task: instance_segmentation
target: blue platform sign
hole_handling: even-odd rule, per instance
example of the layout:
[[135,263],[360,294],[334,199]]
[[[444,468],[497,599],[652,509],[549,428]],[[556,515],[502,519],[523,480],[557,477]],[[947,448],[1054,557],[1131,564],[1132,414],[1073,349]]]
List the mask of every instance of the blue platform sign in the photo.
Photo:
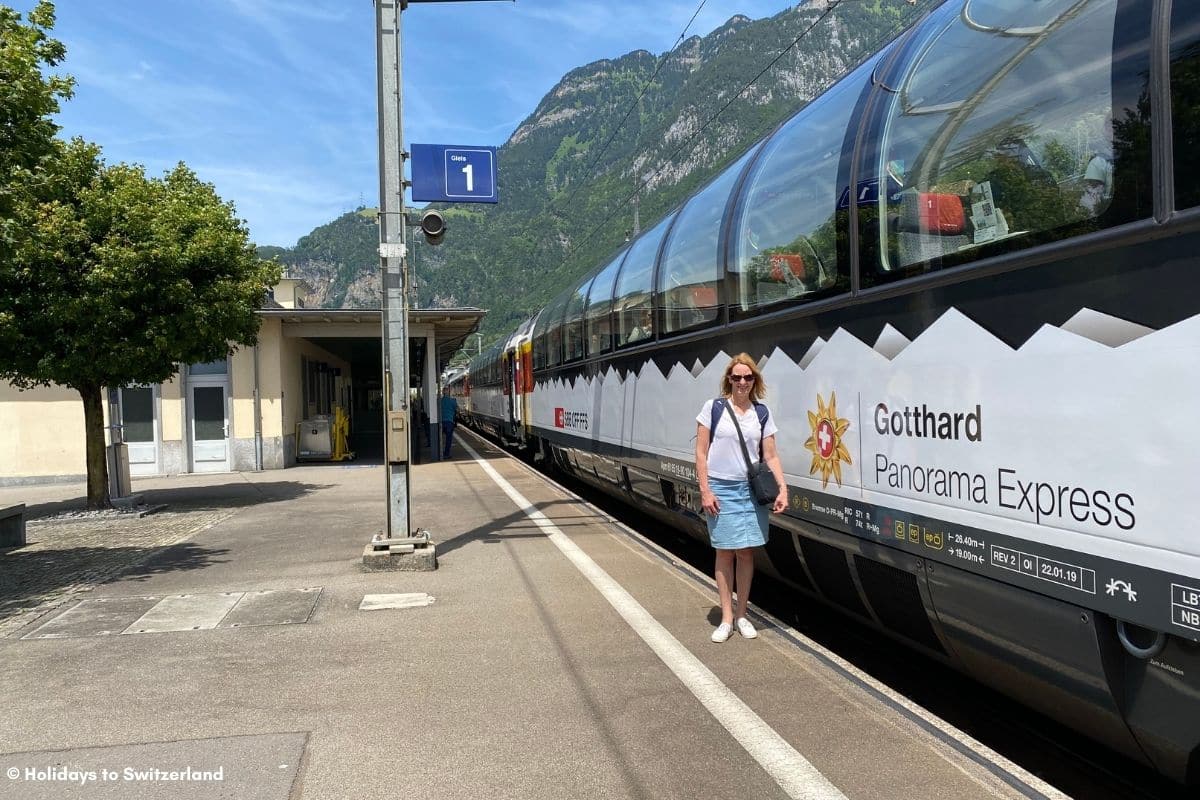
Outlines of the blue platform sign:
[[412,198],[414,202],[436,201],[453,202],[498,203],[496,155],[496,147],[413,144],[411,148],[411,162]]

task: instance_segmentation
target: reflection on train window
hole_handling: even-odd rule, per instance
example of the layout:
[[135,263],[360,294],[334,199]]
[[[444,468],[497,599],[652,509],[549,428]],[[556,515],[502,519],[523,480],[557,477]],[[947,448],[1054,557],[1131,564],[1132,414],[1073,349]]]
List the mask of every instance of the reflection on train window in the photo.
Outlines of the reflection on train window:
[[539,335],[535,335],[532,341],[532,359],[534,369],[541,369],[547,366],[547,361],[546,338],[544,334]]
[[1032,37],[1045,32],[1077,4],[1080,0],[1041,0],[1036,3],[1020,4],[1019,13],[1013,13],[1021,0],[967,0],[962,12],[963,20],[970,26],[979,30],[1016,36]]
[[1186,208],[1200,205],[1200,182],[1196,178],[1200,165],[1200,126],[1189,110],[1200,107],[1200,5],[1195,2],[1177,2],[1172,5],[1171,36],[1171,58],[1170,77],[1174,127],[1173,132],[1174,178],[1177,208]]
[[857,98],[874,65],[870,62],[801,111],[771,138],[746,183],[743,202],[734,227],[734,251],[730,269],[738,275],[738,307],[743,311],[820,292],[837,286],[840,273],[849,272],[838,265],[835,210],[838,193],[838,177],[846,129]]
[[614,294],[614,309],[616,313],[618,346],[623,346],[654,337],[653,320],[650,315],[653,274],[658,251],[664,235],[674,217],[672,214],[660,222],[633,243],[619,273]]
[[[878,238],[878,270],[864,269],[865,285],[952,263],[957,263],[1123,222],[1125,214],[1109,214],[1117,187],[1114,178],[1114,76],[1122,71],[1112,57],[1118,0],[1096,0],[1083,6],[1062,0],[1033,5],[1005,0],[972,0],[933,31],[892,97],[882,143],[865,171],[880,179],[859,184],[859,201],[869,195],[868,207],[860,210],[868,237]],[[1125,53],[1126,60],[1144,58],[1144,51]],[[876,247],[868,241],[865,252],[869,255]]]
[[591,282],[589,278],[571,292],[567,304],[563,323],[564,337],[564,361],[572,361],[583,357],[585,353],[584,346],[584,325],[583,316],[588,292]]
[[565,293],[560,295],[551,302],[546,311],[547,323],[547,366],[554,366],[563,362],[563,327],[562,323],[563,315],[569,294]]
[[719,315],[721,299],[720,292],[722,273],[718,250],[720,227],[730,194],[747,161],[753,153],[752,148],[688,202],[681,212],[666,247],[658,281],[658,300],[663,311],[663,329],[666,333],[691,329],[715,321]]
[[588,341],[588,354],[592,355],[605,353],[613,348],[612,315],[612,296],[616,276],[625,252],[614,259],[598,273],[589,290],[586,314],[586,333]]
[[536,317],[534,321],[532,336],[532,360],[534,369],[539,370],[548,366],[548,342],[547,331],[548,309],[544,308]]

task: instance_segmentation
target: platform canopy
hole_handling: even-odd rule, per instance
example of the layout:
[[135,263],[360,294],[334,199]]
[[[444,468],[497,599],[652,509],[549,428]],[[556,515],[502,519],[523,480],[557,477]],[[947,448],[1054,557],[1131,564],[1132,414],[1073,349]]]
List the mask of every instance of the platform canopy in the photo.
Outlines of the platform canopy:
[[[284,337],[296,337],[320,340],[322,347],[350,362],[380,357],[381,312],[377,309],[268,308],[258,312],[262,317],[282,320]],[[409,309],[409,338],[425,340],[432,331],[439,367],[445,365],[462,346],[467,337],[476,332],[487,311],[483,309],[467,307],[436,309]]]

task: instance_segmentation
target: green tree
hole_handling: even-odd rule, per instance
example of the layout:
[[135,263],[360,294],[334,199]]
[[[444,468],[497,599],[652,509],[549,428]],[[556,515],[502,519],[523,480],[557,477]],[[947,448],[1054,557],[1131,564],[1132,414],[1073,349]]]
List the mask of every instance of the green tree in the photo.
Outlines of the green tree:
[[14,211],[20,197],[35,190],[41,163],[54,152],[57,127],[50,117],[59,110],[58,99],[70,97],[72,82],[68,77],[45,76],[42,69],[59,64],[66,53],[63,45],[47,35],[54,23],[54,6],[44,0],[28,13],[27,23],[11,8],[0,6],[0,275],[5,270],[21,230],[15,223]]
[[158,179],[147,177],[140,165],[105,165],[97,147],[78,139],[59,145],[59,152],[45,175],[42,197],[18,209],[18,222],[29,235],[20,237],[13,265],[0,278],[0,377],[21,388],[54,383],[75,388],[84,400],[89,508],[109,507],[104,449],[102,388],[168,380],[182,363],[204,362],[225,357],[233,346],[254,344],[260,323],[255,311],[261,307],[267,288],[280,278],[277,263],[258,260],[244,224],[235,217],[234,208],[182,163]]

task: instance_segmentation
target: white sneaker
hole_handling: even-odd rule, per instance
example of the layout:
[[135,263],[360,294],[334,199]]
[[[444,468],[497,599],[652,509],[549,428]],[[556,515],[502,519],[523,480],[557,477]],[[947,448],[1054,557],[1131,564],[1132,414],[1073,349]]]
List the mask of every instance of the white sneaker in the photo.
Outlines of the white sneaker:
[[757,631],[749,620],[744,617],[736,619],[736,627],[741,636],[748,639],[753,639],[757,637]]
[[729,639],[733,631],[733,626],[729,623],[722,622],[714,631],[711,636],[711,640],[715,643],[723,643]]

